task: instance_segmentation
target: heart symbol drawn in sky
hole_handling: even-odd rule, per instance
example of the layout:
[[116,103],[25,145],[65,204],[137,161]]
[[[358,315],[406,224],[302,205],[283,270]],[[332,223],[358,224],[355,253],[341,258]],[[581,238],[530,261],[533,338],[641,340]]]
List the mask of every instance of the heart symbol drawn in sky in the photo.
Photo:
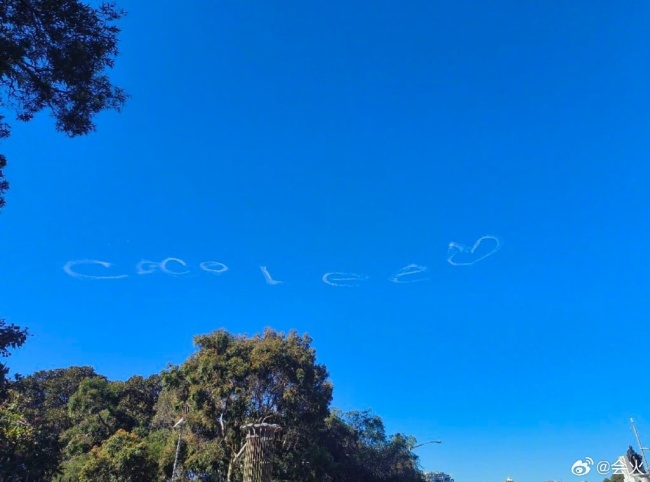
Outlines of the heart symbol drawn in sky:
[[[447,261],[454,266],[470,266],[496,253],[501,247],[499,239],[494,236],[481,236],[471,248],[466,247],[452,241],[449,245],[448,256]],[[485,240],[493,240],[496,244],[491,250],[481,254],[483,250],[477,251],[482,244],[485,249]],[[460,254],[466,254],[470,256],[465,256],[462,258],[470,258],[470,261],[454,261],[454,258]],[[476,255],[476,259],[471,260],[472,255]]]

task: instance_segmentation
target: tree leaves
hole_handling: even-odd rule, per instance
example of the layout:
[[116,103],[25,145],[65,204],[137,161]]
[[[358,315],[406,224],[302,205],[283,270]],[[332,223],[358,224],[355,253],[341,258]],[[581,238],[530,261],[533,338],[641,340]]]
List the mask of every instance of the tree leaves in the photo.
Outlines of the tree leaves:
[[344,413],[335,409],[327,419],[328,432],[326,438],[326,444],[332,454],[334,467],[333,474],[333,482],[349,482],[360,480],[371,482],[386,482],[390,481],[411,482],[422,482],[423,473],[418,469],[417,458],[411,449],[415,442],[413,438],[398,434],[391,437],[386,436],[383,422],[381,418],[369,411],[353,411]]
[[[7,324],[5,320],[0,319],[0,356],[5,358],[9,356],[9,350],[17,348],[23,345],[27,338],[28,334],[27,330],[21,328],[13,324]],[[0,362],[0,403],[3,400],[7,384],[8,367],[4,364]],[[0,171],[0,208],[2,203],[2,179],[1,168]],[[2,159],[0,155],[0,169],[2,166]]]
[[125,381],[111,381],[86,367],[40,371],[11,383],[8,401],[0,406],[0,466],[13,476],[50,479],[62,482],[70,480],[107,482],[130,481],[149,482],[170,480],[180,432],[171,428],[182,416],[187,422],[183,429],[179,462],[186,480],[241,482],[242,458],[236,459],[246,441],[242,426],[248,423],[270,422],[282,426],[273,446],[274,480],[289,482],[420,482],[424,480],[412,450],[415,439],[399,434],[387,437],[382,419],[369,411],[342,412],[330,409],[333,388],[326,367],[318,363],[309,337],[266,330],[262,335],[238,336],[220,330],[194,339],[199,350],[178,366],[169,366],[162,374],[149,377],[134,376]]
[[[31,120],[35,114],[46,108],[50,110],[55,120],[56,129],[72,137],[83,135],[95,130],[94,116],[103,110],[112,109],[120,111],[128,96],[124,90],[112,85],[105,71],[113,67],[114,59],[118,54],[118,35],[121,30],[112,23],[124,17],[125,12],[117,9],[114,3],[103,3],[95,9],[77,0],[4,0],[0,6],[0,108],[14,110],[18,120],[25,122]],[[10,185],[3,179],[2,171],[7,161],[0,154],[0,209],[4,204],[4,194]],[[0,115],[0,138],[9,137],[9,126]]]
[[[262,336],[247,337],[230,335],[222,329],[209,335],[196,337],[195,342],[200,349],[180,367],[173,367],[162,375],[167,390],[174,392],[177,405],[188,402],[192,411],[188,417],[188,427],[199,449],[190,448],[186,465],[189,470],[208,470],[204,465],[195,466],[193,461],[201,460],[200,450],[217,450],[207,442],[217,439],[222,459],[211,464],[210,470],[224,475],[235,470],[234,458],[245,441],[241,426],[247,423],[273,422],[286,427],[283,436],[286,442],[283,447],[296,447],[300,440],[309,438],[309,433],[316,433],[323,428],[332,394],[332,388],[325,367],[315,362],[315,356],[308,337],[302,338],[293,332],[286,336],[268,329]],[[286,470],[297,472],[300,468],[287,466]]]
[[91,457],[81,469],[79,478],[80,482],[129,482],[150,480],[152,474],[156,472],[157,466],[146,443],[135,434],[120,429],[98,447],[93,448],[90,453]]

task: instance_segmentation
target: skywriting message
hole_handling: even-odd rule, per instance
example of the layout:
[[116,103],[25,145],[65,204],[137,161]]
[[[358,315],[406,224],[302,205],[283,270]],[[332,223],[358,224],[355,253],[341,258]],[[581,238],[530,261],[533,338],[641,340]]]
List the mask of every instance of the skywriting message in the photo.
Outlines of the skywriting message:
[[[191,267],[183,258],[169,257],[161,261],[141,260],[134,266],[132,271],[117,268],[114,264],[106,260],[90,259],[80,259],[67,262],[63,268],[64,272],[74,278],[82,280],[116,280],[139,276],[161,273],[169,276],[180,277],[192,274],[197,270],[215,276],[220,276],[229,271],[229,266],[220,261],[209,260],[201,262]],[[501,241],[495,236],[487,235],[479,238],[471,247],[454,242],[448,244],[447,262],[453,266],[462,267],[469,267],[493,255],[501,249]],[[410,264],[403,267],[390,277],[389,281],[400,284],[420,282],[429,280],[424,274],[428,270],[427,266],[416,264]],[[322,275],[322,282],[328,285],[339,287],[353,287],[370,277],[362,274],[341,272],[327,272]],[[285,282],[275,278],[267,266],[259,266],[261,275],[267,284],[273,286],[282,284]]]

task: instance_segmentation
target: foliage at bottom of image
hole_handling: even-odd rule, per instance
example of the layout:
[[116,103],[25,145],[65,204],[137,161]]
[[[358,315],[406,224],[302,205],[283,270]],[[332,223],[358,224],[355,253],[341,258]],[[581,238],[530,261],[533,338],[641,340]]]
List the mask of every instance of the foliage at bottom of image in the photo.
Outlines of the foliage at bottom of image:
[[424,475],[412,450],[417,440],[404,434],[387,435],[381,418],[369,411],[342,412],[331,407],[333,388],[326,367],[317,363],[310,337],[291,332],[287,335],[270,330],[252,337],[233,335],[223,330],[195,338],[196,352],[180,365],[170,365],[162,373],[148,377],[134,376],[125,381],[111,381],[87,366],[41,371],[8,382],[0,397],[0,481],[109,482],[184,481],[243,482],[243,463],[246,456],[246,424],[271,424],[281,427],[268,442],[267,470],[275,482],[424,482]]
[[605,478],[603,482],[624,482],[625,478],[623,474],[614,474],[609,478]]

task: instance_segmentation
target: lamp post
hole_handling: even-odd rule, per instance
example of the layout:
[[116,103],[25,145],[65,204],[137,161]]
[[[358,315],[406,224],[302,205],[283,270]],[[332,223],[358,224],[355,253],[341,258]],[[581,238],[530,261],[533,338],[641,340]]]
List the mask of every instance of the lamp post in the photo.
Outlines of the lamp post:
[[[439,440],[431,440],[433,441],[429,441],[413,446],[411,449],[411,451],[415,449],[424,445],[431,444],[440,444],[443,442]],[[426,475],[426,481],[433,480],[431,477],[433,477],[433,473],[427,473],[431,475]]]
[[412,450],[416,448],[420,447],[424,445],[431,444],[440,444],[443,442],[439,440],[431,440],[433,441],[428,441],[414,446],[410,449]]
[[174,425],[174,429],[179,428],[179,433],[176,451],[173,469],[172,476],[172,482],[176,481],[177,469],[177,465],[180,451],[182,434],[183,428],[186,422],[186,418],[182,418]]

